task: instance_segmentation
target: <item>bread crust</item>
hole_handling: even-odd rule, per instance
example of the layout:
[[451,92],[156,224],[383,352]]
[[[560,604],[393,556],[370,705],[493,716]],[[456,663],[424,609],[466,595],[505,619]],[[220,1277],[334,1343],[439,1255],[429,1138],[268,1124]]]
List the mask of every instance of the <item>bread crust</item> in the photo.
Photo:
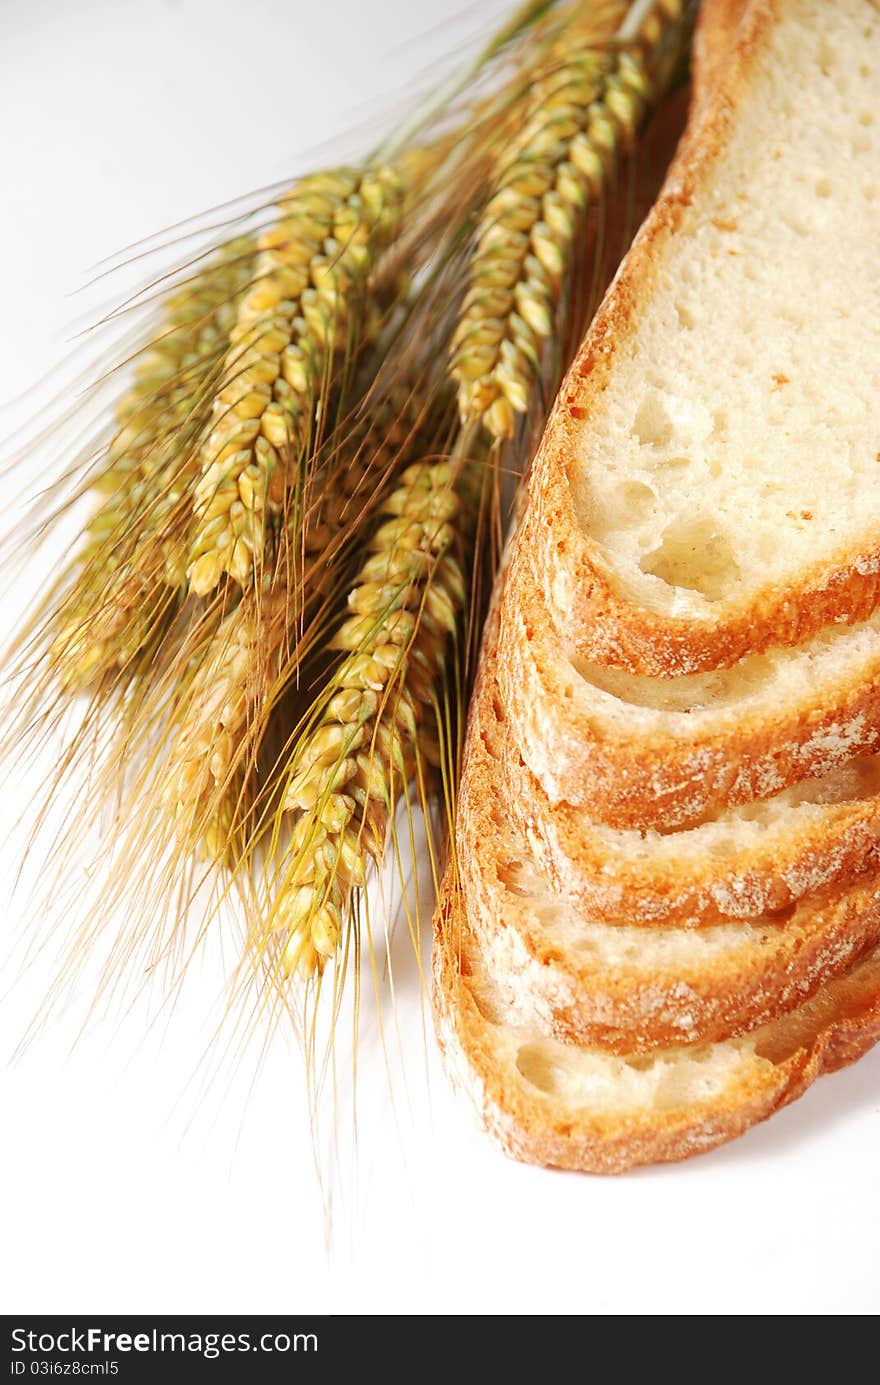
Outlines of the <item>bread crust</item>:
[[692,66],[695,77],[693,92],[692,120],[698,115],[703,104],[710,100],[721,79],[734,51],[736,34],[751,0],[704,0],[700,6],[692,44]]
[[[859,623],[880,604],[880,538],[838,550],[831,558],[813,563],[785,586],[769,585],[754,595],[726,600],[704,614],[684,617],[652,611],[629,599],[578,518],[573,489],[573,461],[585,420],[606,386],[619,348],[636,333],[641,313],[662,266],[664,250],[728,142],[739,103],[749,99],[748,86],[756,52],[784,6],[784,0],[752,0],[737,27],[737,5],[710,6],[703,24],[701,60],[710,66],[688,128],[656,204],[643,225],[600,308],[557,398],[534,464],[520,545],[531,553],[539,580],[546,590],[554,621],[583,657],[641,674],[672,676],[732,665],[745,654],[800,642],[832,622]],[[715,43],[735,33],[730,54],[723,59]],[[711,100],[706,96],[718,82]]]
[[507,1154],[523,1162],[583,1172],[618,1174],[638,1165],[682,1160],[731,1140],[801,1095],[816,1079],[858,1059],[880,1039],[880,953],[873,951],[849,973],[831,982],[801,1008],[755,1033],[755,1058],[710,1098],[666,1108],[642,1109],[615,1116],[572,1105],[535,1085],[522,1072],[511,1049],[516,1046],[517,1030],[508,1031],[483,1016],[467,971],[471,965],[459,900],[448,878],[435,922],[433,997],[436,1032],[446,1068],[454,1084],[468,1093],[484,1126]]
[[597,727],[572,693],[579,676],[573,668],[561,683],[558,673],[561,644],[523,549],[515,543],[504,585],[498,660],[498,685],[503,709],[511,720],[513,740],[552,804],[567,803],[581,808],[597,820],[615,827],[674,829],[693,824],[723,808],[767,798],[804,779],[822,776],[847,759],[880,750],[880,652],[860,672],[858,680],[843,680],[819,703],[809,696],[767,706],[761,714],[718,716],[713,730],[700,729],[697,718],[675,734],[659,725],[649,729]]
[[566,803],[553,805],[509,738],[505,738],[502,762],[507,810],[553,888],[573,899],[582,910],[598,920],[644,926],[671,924],[699,927],[788,909],[807,893],[831,886],[843,887],[880,862],[880,795],[823,805],[821,814],[784,837],[778,830],[766,841],[749,845],[720,859],[707,852],[689,851],[685,842],[679,854],[654,859],[647,852],[631,859],[593,829],[582,811]]

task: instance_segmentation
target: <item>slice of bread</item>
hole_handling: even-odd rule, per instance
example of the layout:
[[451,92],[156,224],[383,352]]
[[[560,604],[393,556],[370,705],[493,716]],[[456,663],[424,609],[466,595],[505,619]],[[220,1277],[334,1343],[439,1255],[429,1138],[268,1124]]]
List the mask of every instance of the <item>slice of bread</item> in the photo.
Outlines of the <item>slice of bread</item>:
[[562,1043],[535,1024],[526,1024],[487,970],[464,919],[460,898],[447,880],[436,922],[433,993],[436,1031],[451,1080],[469,1094],[485,1126],[509,1155],[526,1162],[601,1173],[617,1173],[639,1164],[683,1159],[730,1140],[803,1093],[817,1077],[858,1059],[880,1038],[880,951],[871,952],[849,972],[825,985],[802,1006],[746,1035],[713,1044],[672,1047],[650,1053],[612,1054],[602,1049]]
[[564,803],[553,806],[507,735],[500,749],[506,809],[552,887],[570,896],[579,907],[600,920],[646,925],[676,923],[697,926],[784,910],[807,894],[831,886],[841,887],[880,862],[880,755],[864,756],[848,761],[823,777],[805,780],[769,799],[723,810],[695,827],[674,832],[611,828],[586,816],[583,810]]
[[560,396],[534,467],[520,546],[528,553],[555,620],[581,657],[643,674],[668,676],[731,665],[744,654],[805,640],[831,622],[864,622],[880,600],[880,416],[875,405],[880,387],[880,120],[876,112],[880,64],[880,11],[875,0],[751,0],[712,99],[700,102],[666,184],[600,311]]
[[[880,943],[880,898],[874,873],[869,871],[844,890],[826,889],[806,896],[796,907],[780,913],[696,928],[691,920],[657,926],[601,920],[552,887],[534,859],[525,836],[517,829],[501,771],[506,727],[497,718],[491,651],[484,654],[481,688],[473,702],[456,825],[457,863],[465,908],[487,970],[524,1023],[538,1024],[549,1034],[572,1042],[595,1044],[615,1051],[644,1050],[680,1043],[722,1039],[751,1028],[802,1003],[820,984],[846,969],[866,948]],[[719,885],[724,881],[724,863],[718,866]]]
[[830,626],[796,649],[785,648],[747,657],[732,668],[662,680],[584,662],[563,643],[552,624],[526,555],[514,544],[502,601],[498,664],[499,692],[522,756],[553,804],[565,802],[582,807],[593,818],[616,827],[665,830],[695,824],[724,808],[773,796],[803,779],[824,776],[851,758],[880,750],[880,611],[859,626]]

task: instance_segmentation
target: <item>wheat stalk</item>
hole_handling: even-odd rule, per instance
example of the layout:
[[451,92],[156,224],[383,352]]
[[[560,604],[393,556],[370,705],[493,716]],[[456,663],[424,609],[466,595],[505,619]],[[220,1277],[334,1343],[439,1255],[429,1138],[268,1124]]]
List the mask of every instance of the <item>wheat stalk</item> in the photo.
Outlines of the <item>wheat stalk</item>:
[[226,572],[244,588],[250,581],[263,550],[267,515],[281,512],[291,469],[308,445],[319,395],[326,389],[335,353],[351,349],[363,322],[370,276],[380,253],[394,237],[403,212],[404,180],[395,168],[382,166],[364,171],[344,169],[304,177],[282,201],[280,221],[261,236],[256,281],[241,304],[224,375],[215,400],[212,427],[201,451],[201,471],[195,498],[196,527],[188,570],[191,589],[198,594],[211,592]]
[[166,799],[177,815],[186,812],[190,823],[196,819],[212,786],[225,791],[237,764],[236,752],[249,722],[251,708],[263,702],[280,658],[288,622],[288,595],[285,589],[259,594],[250,593],[221,623],[199,660],[187,690],[187,713],[176,739],[167,776]]
[[494,438],[512,438],[518,416],[529,410],[541,371],[544,345],[554,332],[554,314],[570,264],[572,248],[588,207],[598,205],[619,155],[629,149],[649,101],[655,99],[668,73],[667,57],[682,24],[683,0],[652,0],[625,46],[609,43],[631,6],[613,2],[585,5],[532,83],[531,108],[520,131],[503,154],[493,192],[477,228],[463,313],[453,339],[451,371],[457,385],[462,421],[480,421]]

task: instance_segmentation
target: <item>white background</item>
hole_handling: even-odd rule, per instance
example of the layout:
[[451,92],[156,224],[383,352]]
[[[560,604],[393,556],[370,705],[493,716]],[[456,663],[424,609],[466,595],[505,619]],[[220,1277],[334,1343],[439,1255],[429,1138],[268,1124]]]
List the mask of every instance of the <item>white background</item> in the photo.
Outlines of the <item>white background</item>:
[[[690,1163],[605,1181],[518,1167],[498,1154],[448,1087],[420,1012],[416,970],[401,947],[396,1016],[383,1064],[368,995],[355,1151],[343,1076],[336,1133],[325,1120],[316,1137],[325,1183],[317,1183],[297,1050],[279,1039],[260,1064],[249,1050],[236,1067],[215,1044],[200,1062],[223,1007],[220,947],[209,947],[170,1016],[147,1001],[96,1018],[74,1043],[88,1002],[87,988],[12,1061],[13,1052],[40,1002],[52,960],[51,946],[22,979],[14,939],[27,920],[28,886],[11,891],[23,830],[54,752],[49,739],[36,765],[8,763],[0,797],[0,865],[8,960],[0,987],[0,1308],[21,1311],[694,1314],[868,1313],[880,1307],[875,1258],[880,1222],[880,1052],[819,1085],[804,1100],[733,1145]],[[376,114],[503,5],[481,3],[465,14],[442,0],[336,0],[321,6],[305,0],[33,1],[4,7],[0,70],[0,269],[3,281],[0,394],[11,400],[58,360],[84,305],[71,295],[99,259],[190,213],[283,177],[328,136],[361,125],[355,144],[370,143]],[[25,416],[39,394],[0,415],[3,435]],[[2,599],[3,630],[14,624],[22,586]]]

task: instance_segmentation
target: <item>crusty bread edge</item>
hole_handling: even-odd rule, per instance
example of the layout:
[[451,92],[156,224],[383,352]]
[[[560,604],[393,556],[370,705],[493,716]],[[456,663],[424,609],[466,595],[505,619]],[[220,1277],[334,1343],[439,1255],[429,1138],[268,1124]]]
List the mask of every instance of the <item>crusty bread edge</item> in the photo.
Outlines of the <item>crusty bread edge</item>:
[[[710,734],[686,736],[657,732],[640,736],[636,747],[630,734],[598,734],[575,700],[549,681],[540,651],[543,640],[559,641],[522,551],[514,549],[504,581],[498,661],[498,685],[504,712],[510,717],[515,743],[553,805],[564,802],[583,808],[594,818],[616,828],[681,828],[725,807],[770,797],[802,779],[822,776],[851,757],[880,750],[880,655],[866,666],[857,682],[842,684],[824,706],[814,706],[808,701],[773,706],[763,718],[731,719]],[[552,727],[547,724],[546,709],[552,707]]]
[[707,852],[680,853],[671,860],[665,855],[656,865],[641,855],[632,861],[592,831],[584,811],[565,802],[552,803],[508,734],[501,768],[509,813],[553,888],[572,897],[585,912],[599,920],[646,926],[677,924],[699,927],[786,909],[812,890],[849,885],[858,875],[880,863],[880,794],[823,805],[821,813],[785,837],[779,829],[720,861]]

